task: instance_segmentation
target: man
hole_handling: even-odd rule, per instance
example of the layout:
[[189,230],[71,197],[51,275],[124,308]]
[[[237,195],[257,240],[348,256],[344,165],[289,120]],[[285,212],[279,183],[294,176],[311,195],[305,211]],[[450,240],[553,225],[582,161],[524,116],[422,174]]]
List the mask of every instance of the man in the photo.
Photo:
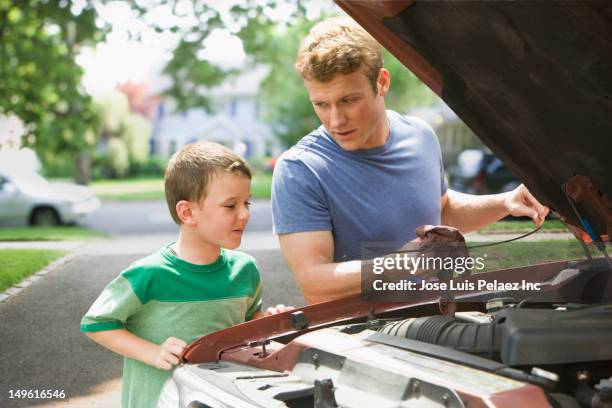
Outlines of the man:
[[531,217],[536,225],[542,225],[548,211],[521,185],[512,192],[486,196],[473,196],[448,190],[444,174],[439,144],[433,131],[424,121],[385,110],[384,98],[390,87],[390,73],[383,67],[379,44],[364,30],[349,18],[332,18],[315,25],[302,43],[295,66],[302,77],[316,113],[323,124],[281,156],[275,167],[272,195],[274,232],[278,234],[282,253],[293,272],[307,302],[315,303],[360,292],[361,244],[368,242],[406,242],[415,238],[415,228],[425,224],[454,226],[464,233],[476,230],[509,215]]

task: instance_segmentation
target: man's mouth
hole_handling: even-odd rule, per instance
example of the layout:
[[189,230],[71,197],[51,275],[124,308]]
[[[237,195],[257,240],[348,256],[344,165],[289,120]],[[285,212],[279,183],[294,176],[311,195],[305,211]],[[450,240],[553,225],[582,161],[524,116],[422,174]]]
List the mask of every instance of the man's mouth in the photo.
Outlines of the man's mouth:
[[336,131],[335,134],[340,137],[343,138],[350,136],[357,130],[354,129],[353,129],[343,132]]

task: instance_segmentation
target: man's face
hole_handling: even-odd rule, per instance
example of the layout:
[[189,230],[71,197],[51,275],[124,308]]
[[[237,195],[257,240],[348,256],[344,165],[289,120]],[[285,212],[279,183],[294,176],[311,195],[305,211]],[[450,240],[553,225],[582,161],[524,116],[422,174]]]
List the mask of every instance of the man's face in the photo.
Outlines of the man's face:
[[389,87],[389,74],[387,70],[381,69],[378,79],[378,93],[374,92],[370,83],[361,69],[346,75],[338,74],[331,81],[323,82],[312,80],[305,80],[304,82],[314,108],[315,112],[331,136],[343,149],[351,151],[361,149],[366,149],[381,146],[386,142],[389,133],[385,110],[384,97]]
[[251,180],[246,176],[227,173],[221,173],[213,176],[205,199],[198,204],[194,205],[192,209],[199,237],[208,244],[231,249],[237,248],[240,244],[243,233],[250,216],[249,207]]

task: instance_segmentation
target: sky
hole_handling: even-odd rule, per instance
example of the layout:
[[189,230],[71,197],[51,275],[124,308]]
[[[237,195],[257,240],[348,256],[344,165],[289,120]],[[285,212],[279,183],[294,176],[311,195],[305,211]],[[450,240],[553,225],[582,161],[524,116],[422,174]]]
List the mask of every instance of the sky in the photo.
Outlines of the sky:
[[[118,84],[129,81],[136,82],[147,81],[150,85],[150,91],[155,92],[160,91],[169,83],[159,74],[171,57],[171,50],[179,37],[169,32],[159,33],[150,28],[149,23],[153,22],[164,27],[169,27],[175,24],[183,26],[193,23],[194,19],[187,14],[183,17],[175,17],[167,5],[158,6],[147,14],[145,18],[137,18],[126,2],[116,1],[103,5],[99,3],[96,7],[101,23],[105,21],[111,24],[112,29],[103,43],[97,44],[96,49],[84,48],[76,60],[84,69],[83,86],[88,93],[95,96],[108,92]],[[229,27],[231,30],[214,30],[204,43],[206,50],[197,56],[225,67],[236,67],[243,63],[246,57],[241,41],[229,31],[239,27]],[[319,15],[322,8],[331,9],[335,7],[330,0],[310,0],[308,4],[309,10],[313,17]],[[239,0],[231,2],[226,0],[209,0],[207,4],[215,6],[222,14],[227,13],[232,4]],[[289,7],[281,2],[279,7],[269,11],[272,17],[281,19],[288,13]],[[188,3],[193,0],[186,0],[178,3],[178,9],[190,10]],[[130,33],[139,33],[142,41],[130,40]]]

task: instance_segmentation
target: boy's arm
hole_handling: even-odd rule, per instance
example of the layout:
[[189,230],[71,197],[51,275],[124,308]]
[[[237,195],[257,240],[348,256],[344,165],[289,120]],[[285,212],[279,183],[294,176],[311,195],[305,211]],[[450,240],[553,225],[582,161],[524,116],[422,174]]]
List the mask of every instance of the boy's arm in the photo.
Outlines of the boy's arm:
[[158,345],[135,335],[124,329],[117,329],[92,332],[86,332],[86,335],[96,342],[112,351],[132,359],[137,360],[160,369],[169,370],[180,362],[180,356],[187,344],[182,340],[171,336],[160,345]]

